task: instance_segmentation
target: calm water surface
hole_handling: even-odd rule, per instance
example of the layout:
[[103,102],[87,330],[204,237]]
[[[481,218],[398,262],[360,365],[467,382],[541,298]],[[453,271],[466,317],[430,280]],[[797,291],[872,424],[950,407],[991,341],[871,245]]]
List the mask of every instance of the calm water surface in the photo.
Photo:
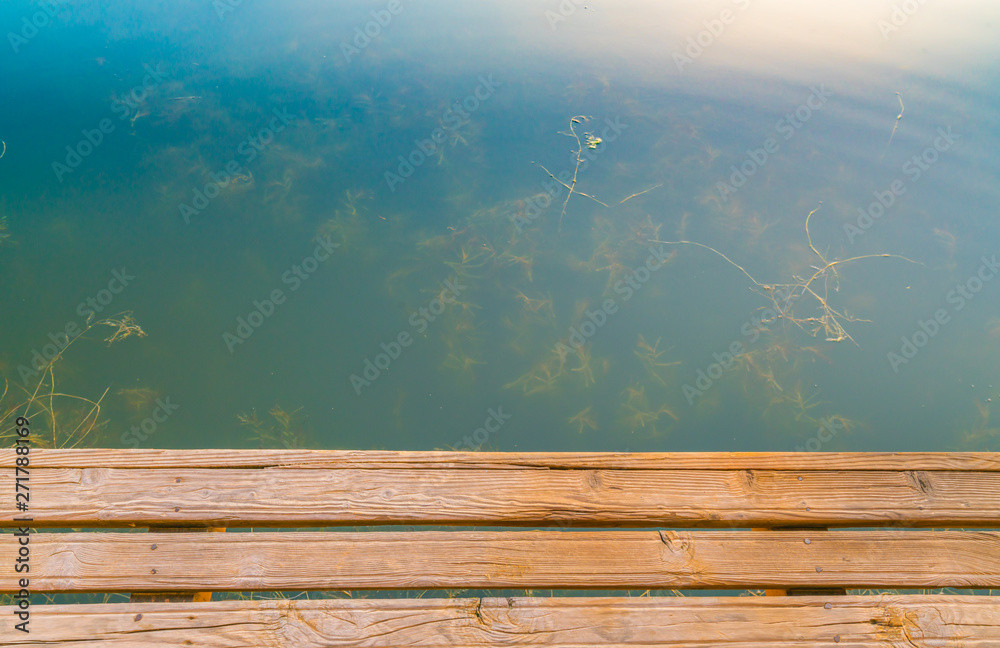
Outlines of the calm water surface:
[[[135,447],[282,447],[541,450],[1000,450],[1000,240],[999,7],[985,0],[907,5],[908,13],[888,2],[652,2],[285,2],[221,0],[215,3],[4,2],[1,77],[0,237],[0,368],[8,384],[3,412],[53,390],[102,404],[61,396],[31,404],[40,433],[52,438],[50,409],[56,413],[55,442]],[[118,326],[125,312],[147,333],[105,343]]]

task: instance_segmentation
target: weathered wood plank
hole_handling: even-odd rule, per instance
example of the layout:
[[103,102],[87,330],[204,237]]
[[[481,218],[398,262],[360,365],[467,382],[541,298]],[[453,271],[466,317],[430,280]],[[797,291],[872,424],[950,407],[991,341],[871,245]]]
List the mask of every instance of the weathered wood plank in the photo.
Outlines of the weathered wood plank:
[[[764,589],[764,596],[791,596],[822,595],[826,596],[833,595],[846,595],[847,592],[845,588],[814,588],[796,589],[791,590],[781,589]],[[828,529],[822,528],[805,529],[809,531],[824,531]],[[775,529],[764,529],[756,528],[751,531],[772,531]],[[788,530],[802,530],[800,529],[785,529]]]
[[[56,468],[228,468],[295,467],[326,468],[409,468],[432,469],[465,468],[521,469],[525,468],[586,469],[757,470],[955,470],[1000,471],[1000,453],[980,452],[905,452],[901,453],[859,452],[692,452],[670,453],[561,452],[362,451],[354,450],[147,449],[34,449],[31,455],[33,466]],[[0,468],[13,468],[16,455],[12,449],[0,449]]]
[[[924,526],[1000,527],[1000,472],[948,471],[840,471],[580,469],[576,470],[416,468],[344,469],[300,468],[154,468],[46,468],[34,466],[31,475],[31,513],[36,527],[189,526],[247,527],[367,525],[371,524],[643,526],[647,527]],[[14,525],[14,481],[9,469],[0,469],[0,527]]]
[[[811,587],[876,588],[1000,587],[1000,532],[899,530],[885,531],[708,531],[686,532],[662,531],[486,531],[194,533],[37,533],[31,539],[31,586],[35,592],[95,591],[108,592],[483,588],[652,589],[781,589]],[[0,564],[13,564],[18,545],[10,533],[0,538]],[[0,588],[14,586],[10,578]]]
[[[211,590],[201,592],[163,592],[131,593],[130,602],[206,602],[211,600],[212,596]],[[182,527],[152,527],[148,530],[155,534],[166,533],[216,532],[226,532],[225,527],[206,527],[202,528]]]
[[[747,598],[690,597],[686,598],[526,598],[272,601],[237,601],[190,604],[45,605],[32,608],[31,633],[7,632],[3,645],[21,648],[176,648],[192,646],[203,648],[312,648],[420,646],[424,648],[484,648],[498,646],[550,646],[562,648],[621,646],[688,648],[840,648],[996,648],[1000,643],[1000,601],[994,596],[849,596],[845,597]],[[12,608],[0,607],[0,618],[10,618]]]

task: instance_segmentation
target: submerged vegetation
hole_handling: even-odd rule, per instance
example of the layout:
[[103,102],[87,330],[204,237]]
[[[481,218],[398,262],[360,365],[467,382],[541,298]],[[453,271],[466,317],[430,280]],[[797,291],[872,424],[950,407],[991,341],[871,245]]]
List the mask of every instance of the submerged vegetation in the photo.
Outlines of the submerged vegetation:
[[[814,245],[809,228],[811,217],[819,210],[818,206],[805,217],[805,234],[809,248],[818,258],[818,265],[808,266],[814,272],[806,277],[793,275],[790,282],[769,284],[759,282],[744,268],[716,249],[701,243],[689,241],[661,241],[665,244],[697,246],[711,251],[742,272],[753,284],[752,289],[770,302],[770,306],[764,309],[766,313],[760,320],[765,325],[780,320],[787,321],[814,337],[822,336],[827,342],[840,342],[846,340],[857,343],[844,327],[842,322],[871,321],[861,319],[836,309],[830,305],[830,291],[839,292],[840,286],[839,266],[866,259],[879,258],[894,258],[913,263],[918,263],[903,256],[885,253],[860,255],[844,259],[830,261]],[[793,309],[796,302],[804,298],[814,303],[819,314],[808,316],[796,316]]]
[[5,376],[0,377],[0,443],[12,443],[16,435],[16,419],[22,416],[32,421],[32,442],[39,447],[68,448],[106,444],[109,440],[101,437],[108,425],[108,420],[102,417],[102,408],[110,388],[106,388],[97,396],[85,396],[63,392],[58,386],[58,371],[67,351],[93,330],[104,329],[107,336],[104,340],[107,346],[133,336],[140,337],[147,335],[129,312],[98,320],[88,319],[84,328],[71,337],[67,335],[58,353],[41,365],[23,371],[21,377],[29,380],[24,385]]
[[[873,428],[869,413],[827,389],[824,379],[845,356],[841,346],[860,348],[858,324],[871,322],[875,282],[857,278],[855,268],[889,260],[917,264],[901,254],[865,250],[850,254],[824,243],[843,213],[838,206],[790,211],[753,206],[741,196],[723,200],[700,192],[697,178],[669,176],[682,167],[702,174],[725,162],[718,145],[684,113],[646,114],[634,105],[633,122],[667,124],[638,136],[656,164],[631,160],[636,142],[586,115],[575,115],[539,134],[518,188],[478,178],[488,127],[477,121],[455,128],[420,170],[430,206],[345,180],[332,191],[310,192],[358,155],[372,129],[412,128],[403,101],[374,89],[324,113],[291,116],[280,138],[235,157],[236,169],[217,187],[210,205],[183,225],[195,228],[221,228],[249,239],[233,270],[265,286],[275,283],[275,261],[253,240],[290,232],[336,245],[334,280],[308,297],[318,312],[329,302],[365,310],[373,325],[331,330],[335,370],[319,396],[305,396],[306,380],[297,376],[279,404],[261,414],[238,403],[225,412],[227,444],[288,448],[334,445],[337,433],[324,431],[346,408],[368,409],[374,420],[407,434],[438,415],[423,405],[423,391],[476,402],[487,396],[518,412],[520,426],[543,425],[557,447],[684,448],[707,430],[722,430],[734,420],[757,425],[754,443],[789,449],[797,447],[826,425],[839,432],[823,449],[850,447],[856,431]],[[130,121],[132,137],[163,124],[189,123],[219,136],[166,144],[143,154],[138,170],[161,169],[154,190],[144,194],[155,210],[187,201],[220,174],[233,150],[244,151],[244,124],[262,117],[250,103],[228,114],[219,100],[176,84],[160,89]],[[58,448],[115,439],[121,426],[141,420],[164,390],[144,385],[112,386],[84,397],[70,396],[55,385],[60,352],[30,389],[4,379],[2,421],[23,410],[47,418],[46,443]],[[339,380],[381,347],[363,334],[377,326],[410,333],[417,343],[390,371],[368,400],[358,400]],[[203,276],[188,277],[185,312],[215,309],[226,296]],[[88,323],[87,330],[110,325],[109,343],[145,333],[125,315]],[[259,340],[287,326],[294,333],[311,311],[292,316],[284,309],[246,349],[266,347]],[[994,442],[995,425],[983,414],[967,427],[966,444]],[[935,230],[952,261],[958,241]],[[432,317],[413,317],[429,304],[444,304]],[[497,436],[480,447],[506,449],[509,442]],[[106,419],[111,399],[119,420]],[[716,439],[730,447],[735,436]]]
[[[366,192],[348,190],[334,216],[317,231],[338,239],[362,267],[374,268],[383,279],[386,298],[400,305],[403,312],[417,312],[423,303],[439,299],[450,304],[418,333],[431,345],[425,355],[440,372],[453,376],[456,391],[497,389],[534,411],[558,413],[563,430],[583,437],[662,442],[675,431],[713,418],[725,399],[727,409],[740,408],[766,425],[777,444],[782,437],[803,440],[824,424],[847,432],[863,426],[854,417],[840,412],[811,385],[816,368],[833,363],[827,344],[848,341],[858,344],[846,325],[866,321],[838,304],[843,268],[865,260],[895,259],[916,263],[897,254],[875,253],[836,258],[816,245],[811,228],[815,208],[805,216],[806,270],[793,271],[788,281],[765,284],[718,249],[686,239],[668,240],[660,234],[665,227],[683,235],[691,225],[687,213],[678,217],[654,215],[655,197],[664,184],[654,182],[616,202],[602,200],[588,184],[606,141],[585,129],[591,118],[576,114],[564,133],[572,141],[567,172],[553,172],[548,164],[532,163],[544,173],[543,191],[465,211],[455,210],[446,224],[415,233],[390,229],[400,252],[392,258],[371,256],[370,247],[387,219],[369,209]],[[711,251],[742,272],[767,305],[753,312],[753,341],[724,365],[709,396],[685,403],[685,383],[697,370],[669,340],[670,327],[656,324],[658,308],[671,308],[687,279],[674,268],[677,246],[699,247]],[[450,281],[462,289],[447,299],[441,286]],[[687,315],[698,319],[697,305],[689,305]],[[763,237],[775,220],[754,235]],[[631,343],[631,353],[619,351]]]
[[300,413],[302,407],[290,412],[277,404],[268,411],[268,418],[262,420],[255,410],[237,415],[238,422],[249,430],[249,441],[260,448],[273,448],[296,449],[312,447],[312,443],[308,439],[308,434],[305,430],[305,423]]

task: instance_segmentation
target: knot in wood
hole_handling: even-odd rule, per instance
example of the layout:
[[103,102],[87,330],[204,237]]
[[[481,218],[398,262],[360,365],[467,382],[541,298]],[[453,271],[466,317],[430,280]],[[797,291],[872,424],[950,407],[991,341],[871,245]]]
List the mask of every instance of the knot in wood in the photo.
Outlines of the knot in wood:
[[678,532],[670,530],[660,530],[659,535],[661,542],[673,553],[682,553],[686,552],[688,548],[688,544],[682,536]]

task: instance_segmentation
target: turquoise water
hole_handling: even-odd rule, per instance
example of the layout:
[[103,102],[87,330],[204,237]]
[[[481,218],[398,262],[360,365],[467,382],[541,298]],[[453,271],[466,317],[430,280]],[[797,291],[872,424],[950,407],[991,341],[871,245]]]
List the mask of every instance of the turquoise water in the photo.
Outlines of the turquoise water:
[[[1000,282],[992,281],[1000,254],[997,6],[991,3],[787,2],[390,2],[221,2],[211,3],[5,3],[0,126],[0,208],[7,236],[0,244],[0,367],[9,384],[2,411],[23,411],[24,389],[51,390],[43,368],[51,361],[59,392],[101,402],[99,417],[85,401],[56,396],[57,443],[128,447],[280,447],[543,450],[999,450],[1000,428],[994,406],[1000,394]],[[94,322],[129,311],[146,335],[104,343],[114,328],[97,325],[56,358],[65,341]],[[30,411],[51,428],[37,399]]]

